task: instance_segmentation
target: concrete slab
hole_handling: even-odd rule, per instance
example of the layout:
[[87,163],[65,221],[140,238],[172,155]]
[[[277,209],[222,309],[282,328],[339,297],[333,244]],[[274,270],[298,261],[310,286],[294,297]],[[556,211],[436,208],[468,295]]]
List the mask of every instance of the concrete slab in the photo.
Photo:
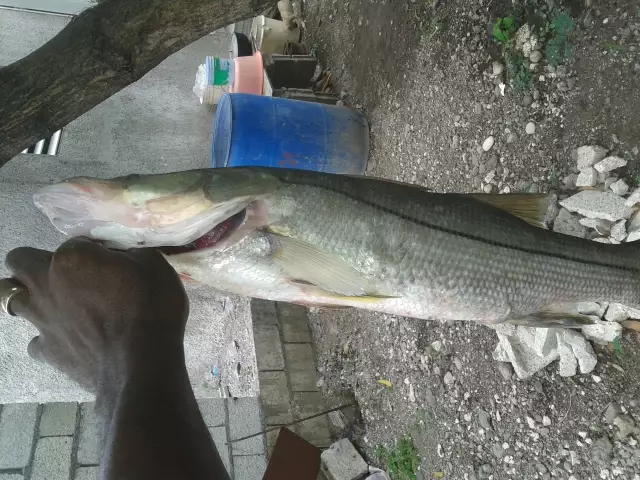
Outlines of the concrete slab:
[[284,360],[280,338],[280,333],[278,327],[274,325],[255,324],[253,328],[253,334],[255,339],[257,363],[259,371],[276,370],[280,370],[284,369]]
[[77,461],[79,465],[99,465],[101,457],[102,426],[94,410],[95,403],[83,403],[81,406],[79,434],[77,456]]
[[235,477],[238,480],[261,480],[266,470],[267,463],[264,455],[253,455],[249,456],[233,456]]
[[275,325],[278,323],[276,313],[275,302],[253,298],[251,301],[251,305],[252,319],[254,324]]
[[231,472],[230,455],[230,448],[227,442],[227,432],[225,426],[209,428],[209,432],[222,459],[227,472]]
[[17,7],[27,9],[44,10],[42,11],[70,14],[76,14],[89,7],[95,4],[95,0],[2,0],[3,5]]
[[199,399],[198,404],[205,423],[208,427],[215,427],[224,425],[226,422],[226,399],[213,399]]
[[311,344],[285,344],[284,347],[285,358],[290,380],[291,388],[293,392],[304,392],[317,391],[317,377],[313,349]]
[[100,467],[81,467],[76,469],[75,474],[73,478],[75,480],[99,480]]
[[0,480],[24,480],[24,476],[20,474],[0,474]]
[[282,332],[284,342],[291,343],[298,343],[311,342],[312,338],[310,333],[306,308],[298,305],[289,304],[280,302],[276,304],[278,318]]
[[21,469],[28,465],[33,443],[33,438],[36,425],[38,405],[33,403],[29,404],[4,405],[0,414],[0,469]]
[[293,421],[286,375],[285,371],[274,371],[272,372],[260,372],[259,377],[261,391],[260,396],[262,402],[264,419],[266,425],[271,426],[287,424]]
[[[331,440],[327,416],[323,415],[300,423],[295,426],[296,432],[303,438],[318,448],[325,448],[331,445]],[[294,411],[294,419],[298,420],[319,413],[323,412],[326,408],[321,392],[300,392],[293,394],[292,402]]]
[[[24,57],[41,46],[57,34],[73,18],[66,15],[52,15],[5,8],[0,7],[0,67],[8,65]],[[2,4],[6,5],[7,0],[3,0]],[[19,0],[20,4],[26,0]],[[52,0],[42,0],[48,2]]]
[[70,402],[71,403],[52,403],[43,405],[43,409],[39,427],[39,433],[40,437],[57,436],[70,436],[74,434],[76,425],[76,420],[78,408],[78,404]]
[[[261,415],[260,403],[258,398],[238,398],[240,399],[228,401],[230,438],[233,440],[263,431],[263,425]],[[261,435],[232,444],[232,451],[234,456],[239,455],[251,455],[258,454],[263,455],[265,452],[265,436]]]
[[73,440],[71,437],[46,437],[38,440],[36,447],[30,480],[68,480],[71,466],[71,456]]

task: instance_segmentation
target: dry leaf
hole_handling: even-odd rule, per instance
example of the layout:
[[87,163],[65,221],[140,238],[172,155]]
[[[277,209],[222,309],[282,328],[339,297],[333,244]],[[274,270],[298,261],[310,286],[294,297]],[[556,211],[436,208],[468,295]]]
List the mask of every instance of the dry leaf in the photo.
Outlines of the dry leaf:
[[637,332],[640,332],[640,321],[632,320],[626,320],[621,322],[620,322],[623,327],[629,329],[633,330]]

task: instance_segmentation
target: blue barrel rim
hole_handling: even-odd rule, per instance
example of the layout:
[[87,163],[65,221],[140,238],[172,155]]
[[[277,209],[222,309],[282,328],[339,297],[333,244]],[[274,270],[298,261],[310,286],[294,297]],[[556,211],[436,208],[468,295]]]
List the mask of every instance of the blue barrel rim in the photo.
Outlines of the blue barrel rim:
[[226,167],[230,156],[232,137],[233,113],[233,105],[229,93],[224,93],[217,105],[214,119],[213,132],[213,143],[212,147],[213,163],[215,167]]

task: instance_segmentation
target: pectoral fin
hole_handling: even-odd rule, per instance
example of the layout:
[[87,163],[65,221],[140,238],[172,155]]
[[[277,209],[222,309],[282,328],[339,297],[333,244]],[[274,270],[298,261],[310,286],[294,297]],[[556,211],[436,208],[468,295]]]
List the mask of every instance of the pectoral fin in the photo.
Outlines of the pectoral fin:
[[272,257],[293,280],[293,281],[308,287],[312,286],[321,289],[326,294],[347,297],[386,297],[376,292],[373,283],[369,279],[365,278],[338,255],[322,251],[316,247],[305,242],[289,237],[271,233],[270,237],[275,248]]
[[475,199],[484,203],[491,205],[515,216],[534,226],[547,229],[545,218],[550,206],[555,200],[555,195],[549,194],[504,194],[500,195],[490,194],[469,194]]

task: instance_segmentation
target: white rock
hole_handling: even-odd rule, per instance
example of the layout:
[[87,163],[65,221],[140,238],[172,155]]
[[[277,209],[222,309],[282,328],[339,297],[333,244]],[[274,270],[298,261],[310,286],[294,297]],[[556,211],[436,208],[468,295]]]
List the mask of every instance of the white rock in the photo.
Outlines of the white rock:
[[490,150],[493,147],[495,140],[493,136],[489,136],[483,143],[482,148],[485,152]]
[[560,205],[572,212],[576,212],[589,218],[599,218],[615,222],[619,220],[629,218],[633,212],[630,208],[625,205],[625,200],[611,192],[600,192],[596,190],[584,190],[560,202]]
[[367,464],[349,440],[345,438],[335,443],[321,454],[321,459],[324,471],[327,472],[330,478],[350,479],[357,478],[363,478],[369,471]]
[[526,420],[528,425],[530,429],[535,429],[536,425],[535,420],[532,418],[528,416],[527,415]]
[[588,228],[594,229],[598,234],[603,235],[609,235],[611,228],[613,224],[611,221],[601,219],[581,218],[579,221],[580,224]]
[[640,240],[640,230],[636,230],[632,232],[631,232],[627,235],[626,242],[632,242]]
[[629,222],[628,228],[629,232],[631,232],[640,229],[640,211],[633,214]]
[[547,415],[543,416],[543,426],[550,426],[551,424],[551,420]]
[[[586,340],[584,336],[575,331],[566,329],[562,331],[563,339],[565,341],[570,345],[582,373],[589,373],[594,369],[597,364],[597,357],[590,343]],[[560,347],[560,340],[559,342],[559,349]],[[558,372],[562,375],[561,371]]]
[[579,302],[569,308],[568,311],[572,313],[579,313],[584,315],[595,316],[599,318],[603,317],[605,312],[608,307],[608,303],[586,302]]
[[608,177],[608,173],[606,172],[598,172],[598,183],[604,184],[606,181]]
[[542,58],[542,53],[538,50],[536,50],[532,52],[529,57],[530,61],[534,63],[538,63]]
[[604,237],[600,237],[596,238],[593,238],[592,241],[600,243],[608,244],[611,243],[609,239]]
[[444,376],[444,383],[447,385],[451,385],[453,384],[455,380],[451,372],[446,372],[446,374]]
[[609,177],[605,179],[604,184],[604,189],[605,191],[610,189],[611,185],[613,185],[619,179],[616,177]]
[[582,333],[586,338],[601,344],[608,344],[621,336],[622,332],[622,327],[620,323],[608,321],[597,321],[593,324],[582,327]]
[[533,135],[535,132],[536,127],[534,122],[528,122],[525,128],[526,133],[529,135]]
[[493,169],[487,173],[484,180],[486,184],[492,182],[496,175],[496,171],[497,170]]
[[414,389],[412,384],[410,384],[409,387],[409,400],[413,403],[417,402],[416,401],[416,399]]
[[605,173],[610,172],[616,169],[623,167],[627,165],[627,161],[621,157],[613,156],[609,156],[600,161],[593,166],[598,172]]
[[496,77],[502,74],[504,70],[504,66],[501,62],[495,61],[494,61],[492,66],[493,72],[493,76]]
[[605,319],[611,322],[619,322],[625,320],[629,318],[636,319],[640,319],[640,310],[620,304],[616,303],[611,303],[605,315]]
[[626,220],[621,220],[613,225],[611,229],[611,235],[615,240],[619,242],[623,242],[627,235],[626,228]]
[[555,219],[553,226],[553,231],[557,233],[583,238],[586,238],[587,234],[586,228],[580,224],[578,217],[573,215],[566,209],[562,208]]
[[564,186],[567,190],[571,190],[575,188],[578,175],[578,174],[573,173],[564,177],[562,181]]
[[528,42],[531,36],[531,30],[529,25],[526,23],[520,27],[515,33],[514,38],[516,48],[522,50],[524,44]]
[[[515,372],[519,378],[527,378],[545,367],[556,359],[560,360],[559,373],[565,377],[576,373],[578,365],[583,373],[588,373],[596,366],[597,358],[591,346],[580,333],[562,329],[539,329],[528,327],[518,326],[513,329],[494,328],[498,335],[499,342],[493,353],[493,358],[498,361],[511,362]],[[564,332],[570,332],[568,336]]]
[[579,170],[583,170],[594,165],[606,157],[607,150],[602,147],[595,145],[593,146],[584,146],[580,147],[574,151],[574,155],[577,163],[577,167]]
[[581,171],[576,180],[575,185],[577,187],[593,187],[597,184],[598,173],[593,167],[589,167],[586,169]]
[[640,203],[640,188],[638,188],[627,198],[626,202],[625,202],[627,206],[631,207],[638,203]]

